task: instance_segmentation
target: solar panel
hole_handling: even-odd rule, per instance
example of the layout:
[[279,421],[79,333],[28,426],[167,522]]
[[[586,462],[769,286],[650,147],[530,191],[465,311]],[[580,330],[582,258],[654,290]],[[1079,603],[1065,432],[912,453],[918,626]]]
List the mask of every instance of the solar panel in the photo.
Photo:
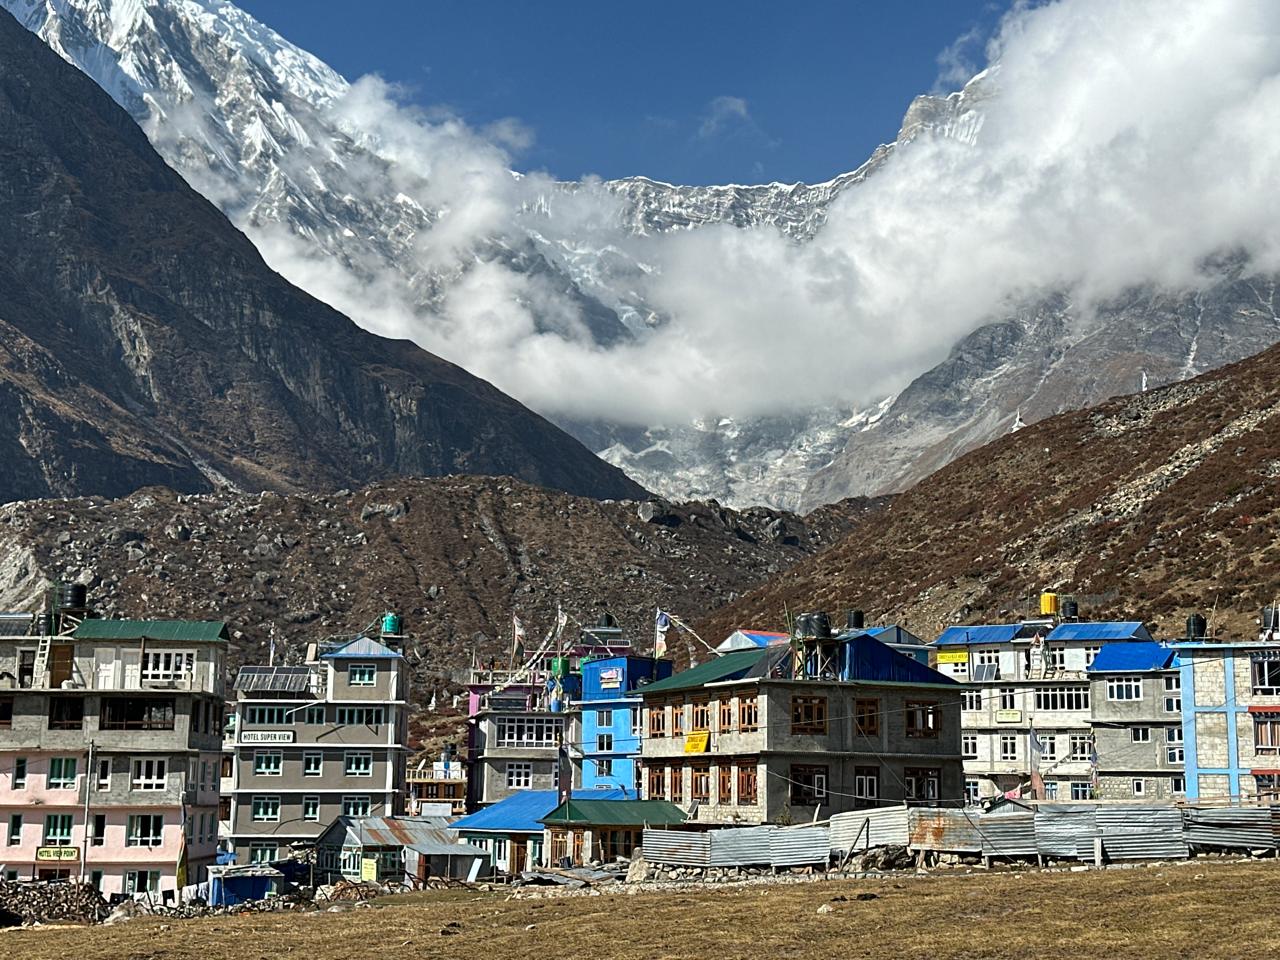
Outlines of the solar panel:
[[309,689],[312,670],[307,667],[277,667],[247,666],[240,669],[234,685],[235,689],[247,692],[267,690],[285,692],[304,692]]
[[975,682],[998,680],[997,670],[999,665],[988,663],[974,665],[970,667],[971,680]]

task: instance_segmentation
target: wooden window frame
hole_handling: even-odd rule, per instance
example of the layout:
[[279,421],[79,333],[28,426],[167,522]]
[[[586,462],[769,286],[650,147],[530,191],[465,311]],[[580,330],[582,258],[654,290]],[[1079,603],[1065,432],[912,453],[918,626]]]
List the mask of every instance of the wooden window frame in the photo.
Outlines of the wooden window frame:
[[827,697],[814,695],[793,695],[791,707],[791,735],[825,735],[828,731]]
[[756,732],[759,728],[759,696],[754,694],[749,697],[745,696],[738,696],[738,725],[740,733]]
[[855,735],[866,737],[878,737],[880,733],[880,700],[876,698],[859,698],[854,700],[854,725]]
[[937,701],[913,701],[905,701],[905,736],[909,739],[938,739],[940,732],[940,708]]

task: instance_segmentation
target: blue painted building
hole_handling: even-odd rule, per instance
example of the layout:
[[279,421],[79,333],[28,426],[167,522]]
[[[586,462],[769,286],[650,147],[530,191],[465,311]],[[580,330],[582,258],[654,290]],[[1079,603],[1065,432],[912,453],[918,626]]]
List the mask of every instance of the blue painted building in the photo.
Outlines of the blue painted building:
[[635,656],[615,656],[585,661],[581,665],[582,697],[575,705],[580,711],[581,784],[584,790],[601,789],[616,789],[625,791],[627,797],[634,799],[640,796],[640,770],[638,759],[641,749],[642,700],[638,691],[645,685],[672,676],[672,661]]
[[[488,871],[514,876],[523,871],[546,863],[543,820],[560,805],[561,798],[558,790],[523,790],[452,823],[448,829],[456,831],[464,842],[486,851]],[[630,791],[625,795],[619,790],[572,791],[572,799],[624,800],[631,797]]]

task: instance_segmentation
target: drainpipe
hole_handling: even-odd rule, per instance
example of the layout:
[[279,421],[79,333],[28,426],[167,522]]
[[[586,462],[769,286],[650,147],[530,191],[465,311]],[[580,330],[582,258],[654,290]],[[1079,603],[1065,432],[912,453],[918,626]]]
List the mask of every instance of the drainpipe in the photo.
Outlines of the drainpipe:
[[85,783],[83,811],[84,815],[84,826],[82,840],[82,851],[80,867],[80,882],[84,883],[86,875],[87,861],[90,837],[90,793],[92,786],[94,755],[94,741],[90,739],[88,749],[87,768],[84,775]]

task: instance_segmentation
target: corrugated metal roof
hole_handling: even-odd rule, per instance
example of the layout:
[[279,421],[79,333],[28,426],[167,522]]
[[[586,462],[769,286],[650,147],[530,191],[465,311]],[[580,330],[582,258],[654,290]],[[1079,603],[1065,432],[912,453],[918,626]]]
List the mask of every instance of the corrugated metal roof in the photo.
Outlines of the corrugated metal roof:
[[[558,804],[558,790],[521,790],[502,800],[454,822],[450,828],[457,831],[485,831],[542,833],[543,827],[541,822]],[[573,791],[572,799],[611,800],[627,799],[624,790],[605,790]]]
[[226,623],[221,621],[98,619],[86,619],[79,624],[71,636],[78,640],[154,640],[168,642],[228,642]]
[[1016,638],[1022,629],[1022,624],[994,624],[992,625],[973,625],[948,627],[938,638],[933,645],[937,646],[1001,643],[1009,642]]
[[926,645],[924,640],[899,625],[893,625],[877,626],[864,629],[846,630],[839,634],[839,639],[846,639],[858,636],[869,636],[885,644]]
[[850,681],[907,683],[911,684],[957,686],[957,681],[908,656],[904,655],[872,637],[863,635],[842,642],[843,648],[839,654],[840,668],[839,673],[840,679]]
[[450,819],[446,817],[385,817],[375,816],[360,818],[343,816],[338,818],[322,837],[321,842],[371,846],[410,846],[417,844],[457,842],[456,834],[450,832]]
[[1177,652],[1157,642],[1133,641],[1107,644],[1103,646],[1088,668],[1088,672],[1133,671],[1156,670],[1168,669]]
[[1052,630],[1046,638],[1046,642],[1055,642],[1073,640],[1108,640],[1121,641],[1128,640],[1151,641],[1152,637],[1142,622],[1136,621],[1126,622],[1084,622],[1060,624]]
[[371,638],[359,637],[336,649],[322,655],[322,658],[402,658],[402,654]]
[[658,826],[682,824],[686,819],[685,813],[675,804],[665,800],[620,800],[573,799],[560,805],[540,821],[546,825],[577,823],[595,824],[609,826]]
[[750,649],[728,653],[660,681],[645,686],[641,691],[646,695],[653,693],[683,690],[699,687],[707,683],[741,678],[764,656],[769,656],[771,652],[766,649]]

